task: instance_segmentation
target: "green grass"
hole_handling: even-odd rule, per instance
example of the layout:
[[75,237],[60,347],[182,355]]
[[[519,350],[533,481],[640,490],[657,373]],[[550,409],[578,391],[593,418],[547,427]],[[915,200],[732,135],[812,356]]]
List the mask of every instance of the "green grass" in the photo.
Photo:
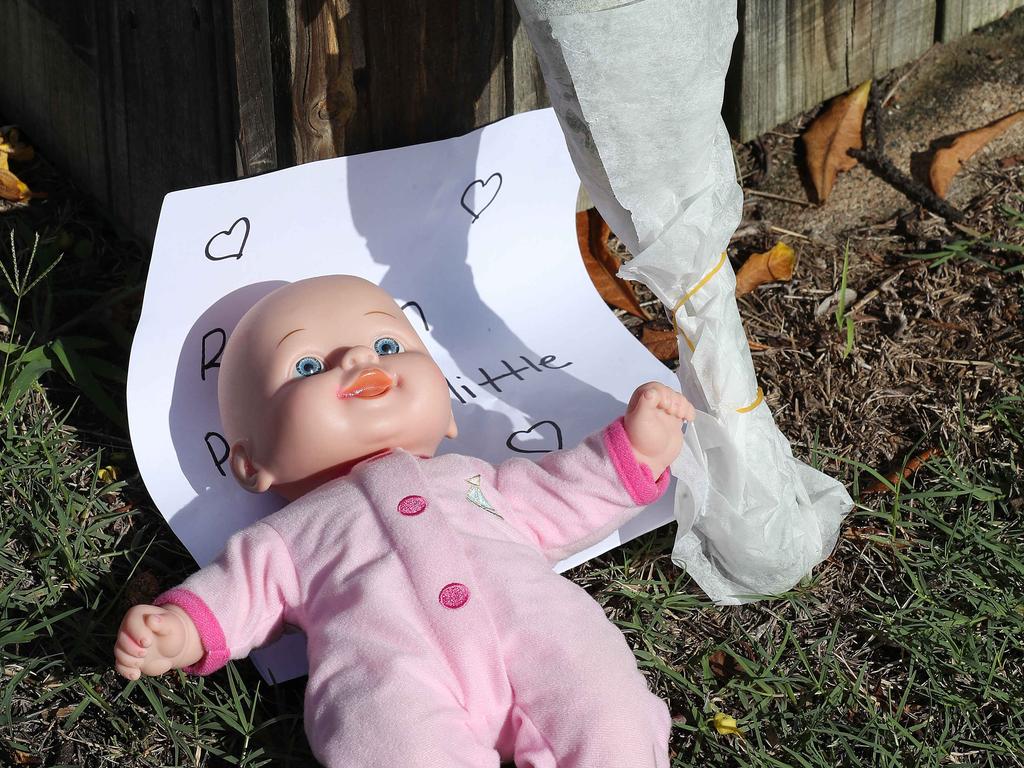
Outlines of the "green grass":
[[[859,504],[848,525],[874,531],[857,545],[843,540],[833,560],[795,590],[773,601],[737,609],[714,609],[686,594],[685,578],[656,569],[648,580],[638,578],[626,553],[608,575],[619,586],[618,623],[630,637],[642,667],[654,673],[681,719],[679,744],[686,746],[673,765],[830,766],[834,765],[927,766],[957,762],[996,766],[1023,765],[1024,703],[1024,528],[1019,501],[1022,481],[1020,433],[1015,434],[1014,452],[976,466],[945,458],[930,461],[915,481],[875,506]],[[1017,425],[1024,423],[1023,399],[1016,397],[995,403],[989,416]],[[717,735],[711,721],[717,710],[736,717],[744,739]],[[688,620],[707,626],[694,644],[678,642]],[[652,553],[670,546],[669,538],[652,541]],[[945,445],[942,453],[956,456],[959,445]],[[717,611],[714,621],[698,614]]]
[[[139,296],[138,275],[123,271],[117,261],[83,266],[95,275],[90,285],[75,279],[74,272],[45,274],[60,259],[53,246],[66,237],[65,230],[47,231],[42,238],[26,236],[23,227],[11,232],[9,251],[3,254],[6,293],[0,294],[0,323],[14,331],[0,349],[3,364],[0,469],[2,492],[0,510],[0,652],[3,662],[0,714],[0,765],[283,765],[294,750],[293,766],[310,764],[301,729],[301,691],[293,685],[290,698],[280,707],[246,666],[236,665],[211,680],[187,680],[179,673],[139,683],[127,683],[112,671],[112,647],[120,618],[131,603],[154,596],[158,578],[173,582],[189,570],[191,560],[152,508],[137,508],[133,499],[146,503],[125,442],[122,391],[130,328],[112,329],[126,296]],[[103,483],[101,468],[118,464],[127,481]]]
[[[1024,544],[1022,458],[1024,454],[1024,391],[992,401],[981,417],[944,436],[927,435],[942,453],[887,494],[861,497],[858,490],[878,474],[854,461],[845,461],[843,478],[860,499],[834,556],[795,589],[775,599],[733,609],[709,606],[669,557],[674,529],[652,533],[575,572],[627,636],[654,689],[668,700],[676,721],[673,766],[935,766],[958,763],[992,766],[1024,766]],[[34,275],[57,264],[30,292],[0,285],[0,322],[12,330],[2,340],[0,487],[0,765],[214,766],[311,765],[301,723],[302,681],[269,688],[246,661],[205,679],[173,674],[129,684],[113,672],[111,651],[120,617],[128,606],[176,583],[192,569],[190,559],[152,508],[135,472],[123,427],[122,372],[139,297],[141,259],[104,235],[65,222],[18,227],[13,253],[2,254],[9,272],[16,257],[21,281],[35,247]],[[744,736],[718,734],[712,720],[718,711],[736,718]],[[123,479],[104,484],[99,470],[111,464]]]
[[[997,265],[990,260],[991,256],[1006,257],[1019,259],[1024,252],[1024,245],[1016,242],[1006,242],[984,233],[962,228],[966,236],[946,243],[939,250],[907,256],[910,258],[927,261],[930,268],[936,268],[951,261],[972,261],[988,268],[1010,274],[1024,272],[1024,263],[1014,263],[1004,266]],[[997,206],[1006,227],[1019,230],[1024,229],[1024,195],[1009,195],[1014,204],[1004,203]]]

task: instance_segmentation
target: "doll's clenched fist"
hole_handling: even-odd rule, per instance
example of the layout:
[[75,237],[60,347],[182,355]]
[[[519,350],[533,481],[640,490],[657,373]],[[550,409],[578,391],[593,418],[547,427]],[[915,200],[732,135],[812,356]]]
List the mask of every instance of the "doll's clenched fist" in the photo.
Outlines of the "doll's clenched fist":
[[197,631],[191,619],[177,605],[166,608],[149,605],[137,605],[129,609],[122,621],[114,650],[116,671],[131,680],[137,680],[142,675],[159,675],[169,670],[187,666],[199,660],[203,653]]
[[682,394],[658,382],[648,382],[637,388],[633,394],[624,417],[624,427],[638,461],[647,465],[656,479],[678,455],[683,444],[682,421],[691,422],[695,414],[693,406]]

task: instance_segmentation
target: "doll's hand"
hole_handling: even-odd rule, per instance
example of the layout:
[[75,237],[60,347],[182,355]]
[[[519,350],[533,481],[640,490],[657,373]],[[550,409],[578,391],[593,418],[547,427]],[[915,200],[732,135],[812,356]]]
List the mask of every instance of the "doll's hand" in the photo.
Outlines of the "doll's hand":
[[695,413],[693,406],[682,394],[658,382],[649,382],[637,388],[632,396],[624,418],[624,426],[638,462],[648,465],[655,479],[659,477],[667,466],[678,456],[683,442],[682,421],[693,421]]
[[128,610],[122,621],[114,649],[115,669],[126,678],[136,681],[142,675],[159,675],[171,669],[184,667],[194,663],[202,657],[203,652],[196,628],[186,613],[176,606],[158,607],[150,605],[137,605]]

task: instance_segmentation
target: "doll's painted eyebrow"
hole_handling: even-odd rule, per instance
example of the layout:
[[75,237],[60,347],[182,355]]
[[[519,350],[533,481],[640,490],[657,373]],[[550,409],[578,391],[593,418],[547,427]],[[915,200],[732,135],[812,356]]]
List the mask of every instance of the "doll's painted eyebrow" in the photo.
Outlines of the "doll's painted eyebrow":
[[286,334],[278,343],[277,348],[283,343],[283,341],[293,334],[297,332],[305,330],[306,329],[300,328],[292,331]]
[[393,315],[389,313],[379,310],[372,310],[367,312],[364,316],[372,314],[382,314],[392,318],[393,319],[398,319]]

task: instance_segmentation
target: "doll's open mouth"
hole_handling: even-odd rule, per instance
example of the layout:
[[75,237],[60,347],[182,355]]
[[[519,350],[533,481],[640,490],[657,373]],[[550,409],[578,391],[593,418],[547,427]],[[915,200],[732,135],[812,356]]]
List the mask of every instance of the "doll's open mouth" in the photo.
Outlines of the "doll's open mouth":
[[391,375],[379,368],[367,368],[359,373],[354,381],[338,392],[338,399],[357,398],[373,398],[381,396],[390,390],[395,383]]

